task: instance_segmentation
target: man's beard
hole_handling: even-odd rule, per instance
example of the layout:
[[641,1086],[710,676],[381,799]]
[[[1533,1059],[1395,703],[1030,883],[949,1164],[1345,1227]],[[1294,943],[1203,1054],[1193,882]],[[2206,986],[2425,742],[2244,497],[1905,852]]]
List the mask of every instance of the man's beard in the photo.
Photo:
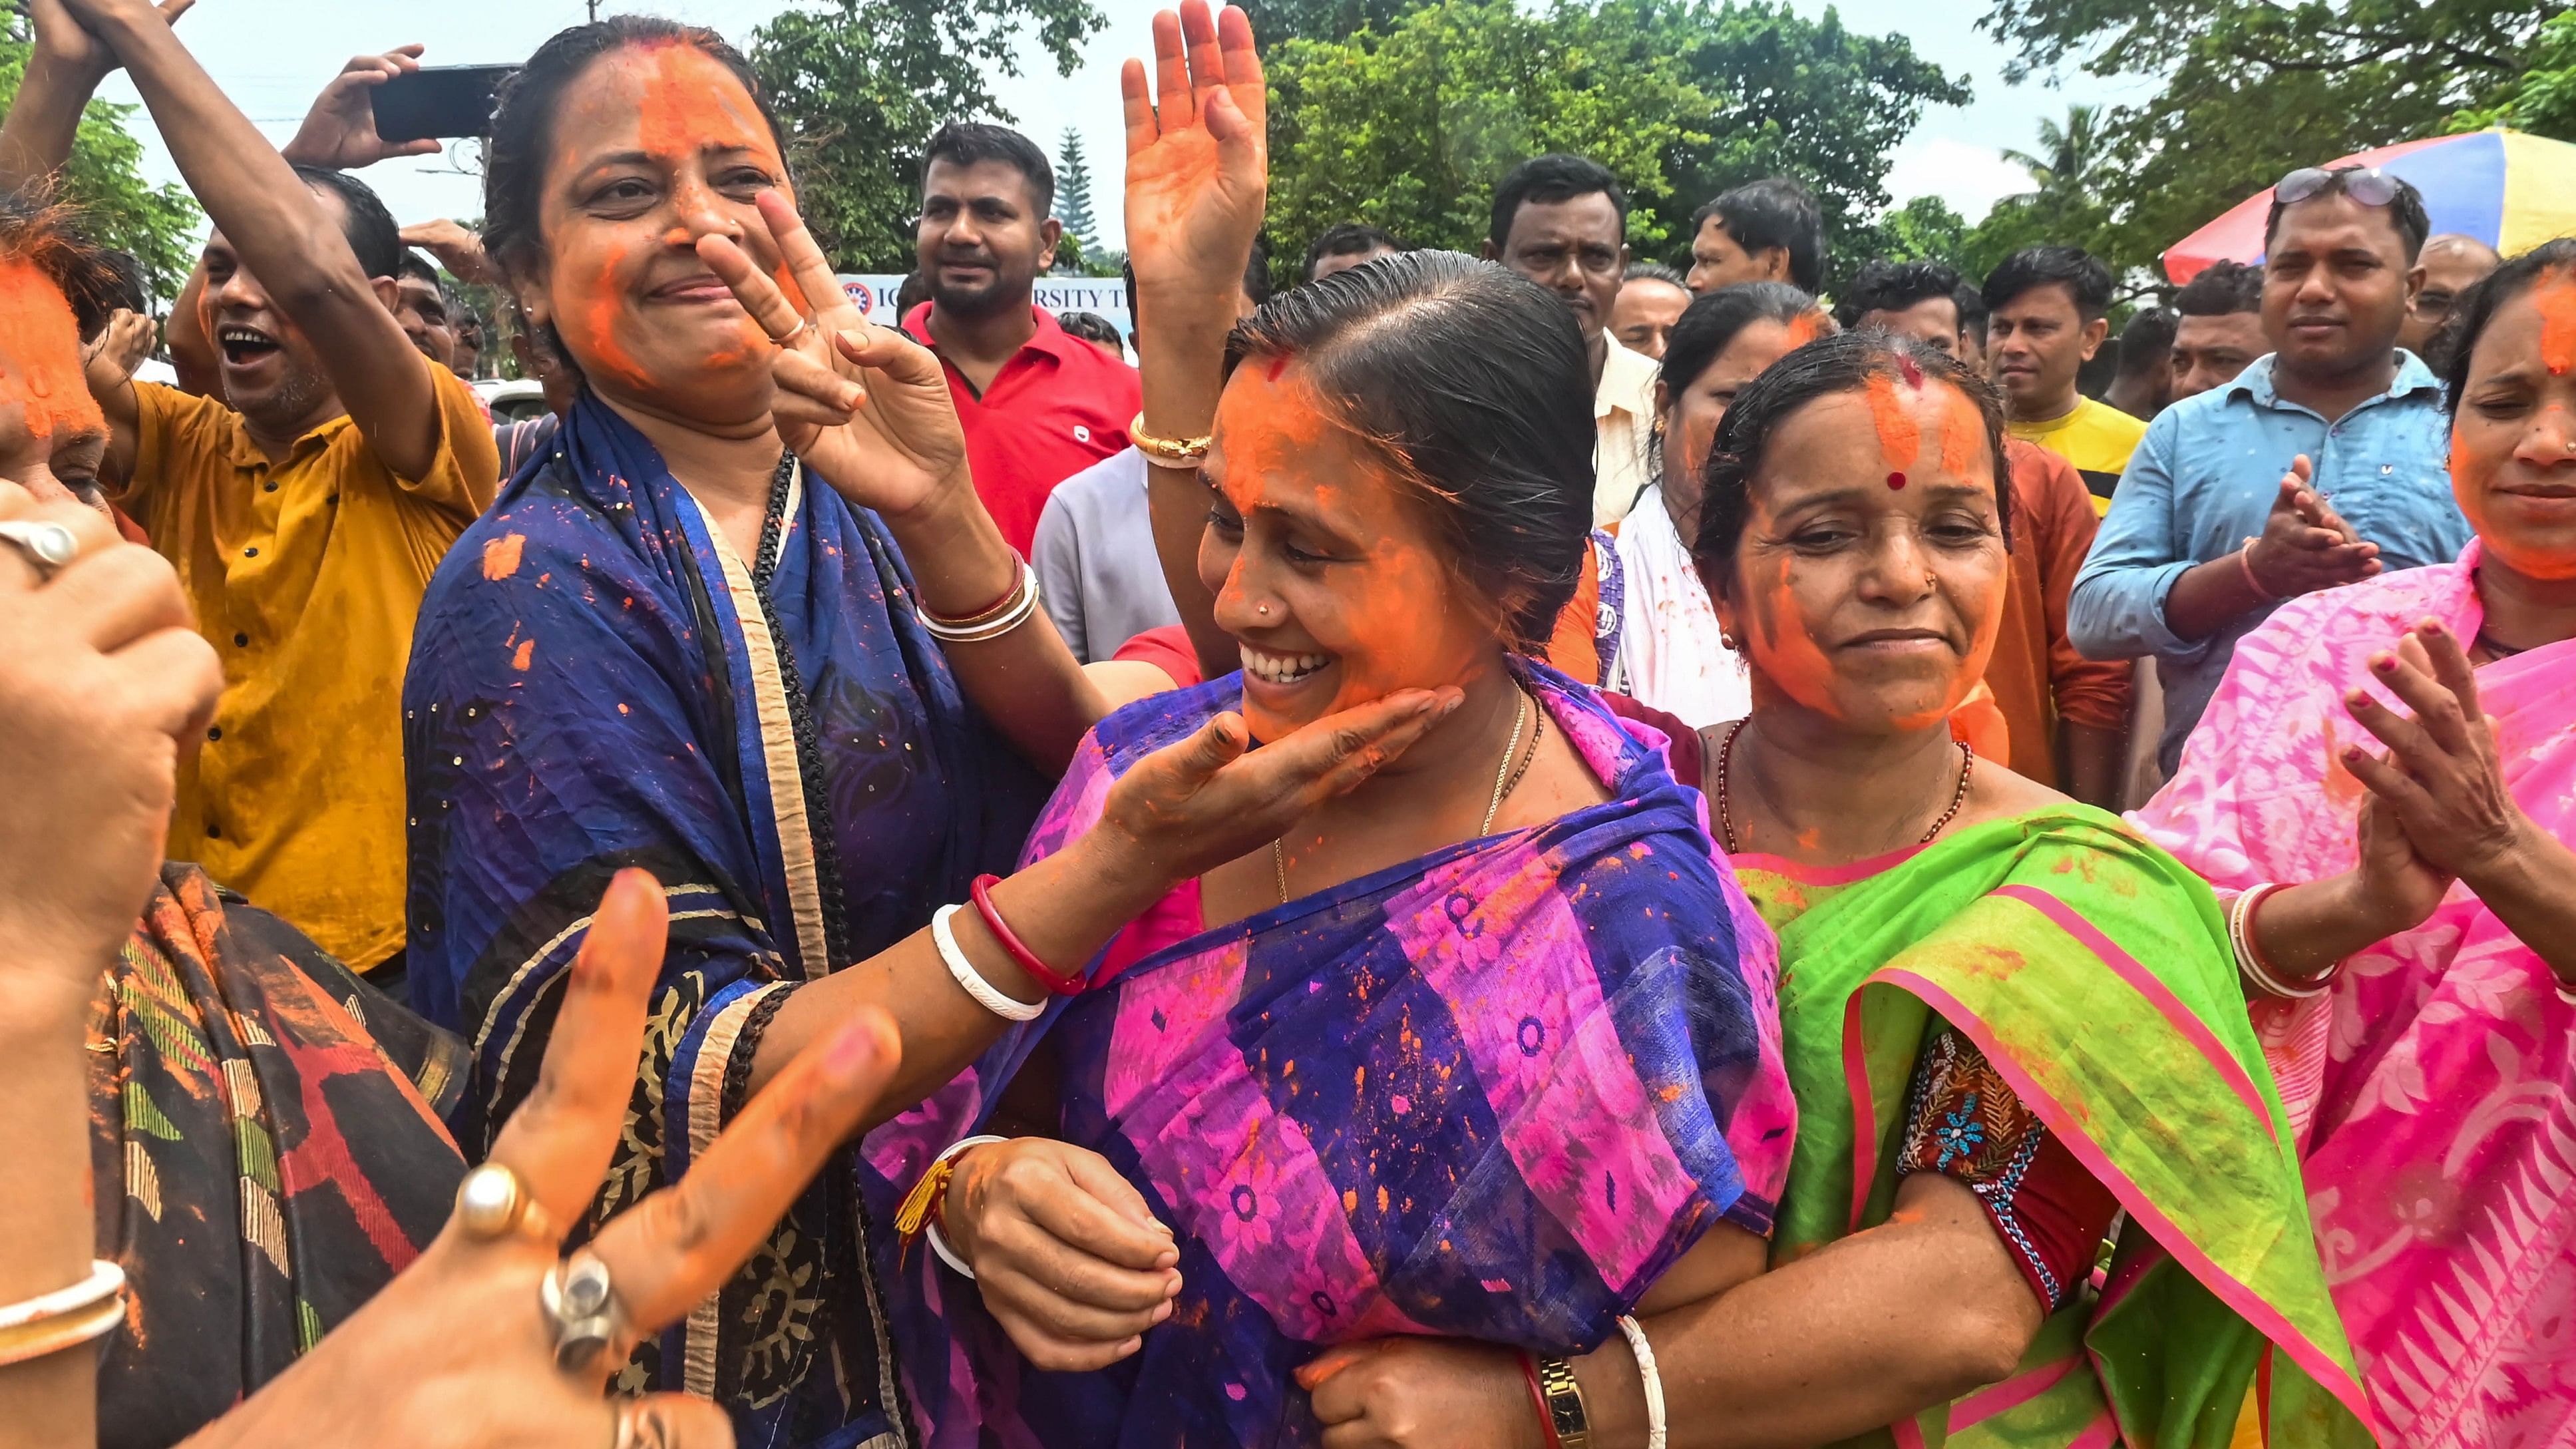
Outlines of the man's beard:
[[929,292],[940,311],[963,318],[980,319],[1028,305],[1029,282],[1015,280],[996,268],[989,283],[979,286],[963,288],[946,286],[940,282],[938,269],[934,266],[928,274]]

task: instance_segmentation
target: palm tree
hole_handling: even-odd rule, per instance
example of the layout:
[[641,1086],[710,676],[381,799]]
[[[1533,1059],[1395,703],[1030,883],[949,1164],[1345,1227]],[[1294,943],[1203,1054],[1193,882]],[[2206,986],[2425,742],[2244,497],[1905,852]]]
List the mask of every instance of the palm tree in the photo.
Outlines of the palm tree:
[[2036,187],[2027,195],[2047,203],[2082,204],[2095,199],[2105,158],[2104,140],[2099,125],[2099,106],[2070,104],[2064,125],[2043,118],[2038,127],[2038,154],[2005,148],[2000,154],[2005,161],[2021,166],[2031,175]]

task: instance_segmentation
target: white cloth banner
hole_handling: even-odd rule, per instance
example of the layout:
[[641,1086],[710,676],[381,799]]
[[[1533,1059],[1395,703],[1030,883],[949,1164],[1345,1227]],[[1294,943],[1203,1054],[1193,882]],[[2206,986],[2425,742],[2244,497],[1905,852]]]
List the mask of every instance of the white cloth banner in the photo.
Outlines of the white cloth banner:
[[[1034,281],[1034,304],[1060,316],[1069,312],[1089,312],[1109,320],[1124,338],[1133,331],[1122,277],[1097,278],[1041,276]],[[886,326],[900,326],[894,302],[906,278],[900,274],[839,274],[845,291],[869,321]]]

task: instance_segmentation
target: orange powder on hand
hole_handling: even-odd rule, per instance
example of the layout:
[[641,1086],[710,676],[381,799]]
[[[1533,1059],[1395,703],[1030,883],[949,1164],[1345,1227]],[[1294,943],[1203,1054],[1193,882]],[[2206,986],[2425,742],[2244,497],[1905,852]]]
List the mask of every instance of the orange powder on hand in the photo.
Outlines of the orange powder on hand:
[[2576,276],[2563,270],[2547,276],[2532,289],[2532,299],[2543,320],[2541,350],[2543,363],[2553,376],[2565,376],[2576,363]]
[[23,403],[27,430],[36,437],[104,429],[104,417],[83,376],[79,335],[68,300],[52,277],[30,260],[17,257],[0,263],[0,403]]

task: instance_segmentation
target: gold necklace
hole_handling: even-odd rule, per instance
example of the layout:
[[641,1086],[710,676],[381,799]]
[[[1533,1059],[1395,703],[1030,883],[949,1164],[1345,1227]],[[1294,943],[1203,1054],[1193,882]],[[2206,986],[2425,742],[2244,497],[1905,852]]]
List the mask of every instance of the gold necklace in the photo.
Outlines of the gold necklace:
[[[1716,804],[1722,844],[1730,857],[1740,852],[1731,812],[1730,785],[1732,759],[1738,736],[1749,720],[1737,720],[1721,740],[1716,771]],[[1964,740],[1955,741],[1962,756],[1961,770],[1954,794],[1948,806],[1933,822],[1916,844],[1929,844],[1955,818],[1963,806],[1970,788],[1975,757],[1971,746]]]
[[[1493,790],[1479,830],[1479,837],[1490,835],[1502,801],[1519,783],[1536,751],[1537,737],[1533,734],[1528,758],[1521,759],[1519,769],[1513,769],[1515,758],[1521,756],[1520,741],[1528,720],[1530,700],[1527,693],[1516,688],[1517,702],[1515,723],[1498,769]],[[1285,871],[1284,840],[1282,836],[1273,841],[1274,870],[1280,905],[1286,905],[1291,898]]]

